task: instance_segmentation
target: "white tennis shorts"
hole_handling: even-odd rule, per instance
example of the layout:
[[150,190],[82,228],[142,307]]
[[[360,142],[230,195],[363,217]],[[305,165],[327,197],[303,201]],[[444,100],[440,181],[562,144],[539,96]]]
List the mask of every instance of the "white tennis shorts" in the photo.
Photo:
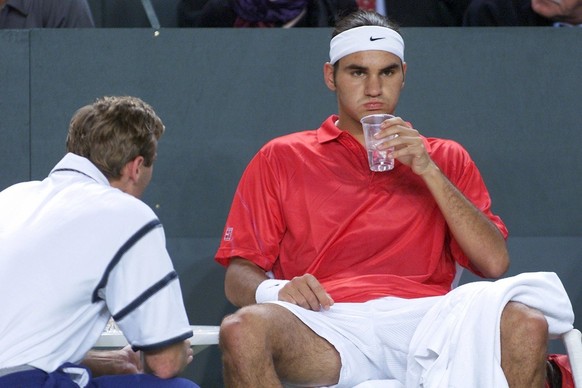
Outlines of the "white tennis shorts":
[[340,354],[342,364],[339,383],[333,387],[353,387],[364,381],[380,379],[396,380],[403,383],[405,379],[408,348],[417,326],[426,313],[441,297],[437,296],[417,299],[405,299],[393,297],[386,297],[362,303],[335,303],[329,310],[312,311],[290,303],[279,301],[273,302],[289,310],[317,334],[332,344]]

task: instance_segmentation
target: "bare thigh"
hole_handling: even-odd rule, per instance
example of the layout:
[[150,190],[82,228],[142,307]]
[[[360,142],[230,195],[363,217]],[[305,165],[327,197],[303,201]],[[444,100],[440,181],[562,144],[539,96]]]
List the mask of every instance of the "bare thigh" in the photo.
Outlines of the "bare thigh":
[[341,368],[340,356],[336,349],[326,340],[315,333],[292,313],[283,307],[273,304],[268,303],[246,306],[224,320],[222,330],[227,330],[224,326],[236,323],[242,326],[239,340],[247,343],[243,346],[255,346],[270,353],[278,376],[283,382],[299,386],[318,386],[333,385],[338,382]]

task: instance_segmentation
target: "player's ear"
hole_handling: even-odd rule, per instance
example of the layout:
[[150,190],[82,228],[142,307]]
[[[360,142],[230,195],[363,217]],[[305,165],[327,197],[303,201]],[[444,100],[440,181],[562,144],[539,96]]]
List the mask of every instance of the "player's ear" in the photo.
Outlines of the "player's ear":
[[324,65],[323,69],[324,81],[326,85],[331,91],[335,91],[336,89],[335,82],[335,78],[334,67],[331,63],[327,62]]

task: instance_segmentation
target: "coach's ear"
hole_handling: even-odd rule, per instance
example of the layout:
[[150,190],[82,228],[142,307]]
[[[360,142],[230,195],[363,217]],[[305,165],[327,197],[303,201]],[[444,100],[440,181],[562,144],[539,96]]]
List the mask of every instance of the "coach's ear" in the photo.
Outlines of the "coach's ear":
[[326,62],[323,67],[323,71],[324,79],[326,85],[330,90],[336,92],[335,81],[334,67],[331,63],[327,62]]
[[138,182],[141,172],[141,168],[144,164],[145,160],[143,156],[139,155],[132,160],[128,162],[122,171],[122,175],[127,176],[130,180],[134,182]]
[[110,182],[111,186],[119,189],[124,192],[139,198],[141,194],[139,185],[140,179],[140,175],[143,173],[142,168],[144,164],[144,160],[143,156],[138,156],[132,160],[128,161],[121,171],[121,176],[116,179],[111,179]]

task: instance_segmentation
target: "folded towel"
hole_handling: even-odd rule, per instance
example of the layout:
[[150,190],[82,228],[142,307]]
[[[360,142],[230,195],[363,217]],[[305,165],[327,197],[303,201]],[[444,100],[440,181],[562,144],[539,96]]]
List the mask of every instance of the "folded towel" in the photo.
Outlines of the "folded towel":
[[574,315],[569,298],[558,276],[553,272],[523,273],[516,276],[495,281],[480,281],[463,285],[453,290],[433,307],[428,312],[419,325],[411,342],[408,360],[406,387],[442,388],[489,387],[504,388],[509,386],[501,368],[500,329],[500,319],[504,306],[510,301],[520,302],[542,312],[548,321],[550,338],[556,338],[573,328]]

